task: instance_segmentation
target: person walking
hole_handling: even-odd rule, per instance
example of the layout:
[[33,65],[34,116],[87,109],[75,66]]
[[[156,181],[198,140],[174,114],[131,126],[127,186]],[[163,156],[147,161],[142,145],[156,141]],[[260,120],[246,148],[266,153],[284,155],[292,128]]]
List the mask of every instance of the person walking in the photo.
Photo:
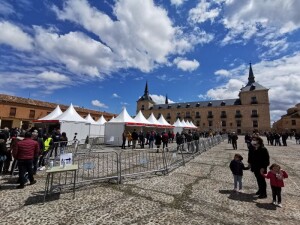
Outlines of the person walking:
[[281,200],[282,202],[281,195],[281,190],[284,185],[283,179],[288,178],[288,174],[283,170],[282,171],[279,165],[274,163],[269,168],[270,170],[266,175],[262,169],[261,174],[262,176],[267,179],[270,179],[270,185],[272,190],[272,194],[273,200],[272,204],[277,205],[279,206],[277,207],[282,207]]
[[263,173],[266,173],[266,170],[270,163],[270,159],[268,151],[264,146],[262,138],[258,136],[253,136],[251,143],[251,147],[249,148],[248,157],[248,162],[252,172],[253,172],[256,178],[258,187],[258,192],[257,190],[256,195],[259,195],[258,198],[267,198],[266,186],[266,182],[263,176],[261,176],[261,171],[263,171]]
[[134,130],[131,135],[132,139],[132,149],[136,149],[136,144],[138,140],[139,135],[138,134],[135,129]]
[[125,131],[122,133],[122,144],[121,149],[125,149],[126,142],[127,136],[127,135]]
[[16,147],[13,150],[13,156],[18,160],[19,176],[20,185],[19,185],[15,188],[19,189],[23,189],[25,186],[26,181],[25,178],[25,173],[28,172],[28,177],[30,182],[30,186],[36,183],[36,180],[34,180],[33,173],[33,158],[39,154],[39,147],[38,142],[34,140],[30,137],[33,135],[29,132],[25,132],[25,138],[17,143]]
[[234,150],[238,149],[237,148],[237,143],[238,137],[236,133],[234,132],[232,132],[231,137],[231,142]]
[[[231,162],[229,167],[230,167],[232,173],[234,178],[234,191],[237,192],[242,192],[242,184],[243,170],[248,170],[249,168],[250,167],[245,167],[242,161],[243,159],[243,158],[240,154],[236,154],[235,153],[234,158]],[[239,189],[238,187],[239,184]]]

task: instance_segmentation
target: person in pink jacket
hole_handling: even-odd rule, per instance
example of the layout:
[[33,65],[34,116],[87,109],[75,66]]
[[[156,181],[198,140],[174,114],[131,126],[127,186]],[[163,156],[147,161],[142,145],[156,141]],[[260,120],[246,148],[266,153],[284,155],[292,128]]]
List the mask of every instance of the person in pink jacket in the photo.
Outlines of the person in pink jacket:
[[282,171],[279,165],[274,163],[269,168],[270,170],[266,175],[262,169],[261,174],[262,176],[268,179],[270,179],[270,183],[272,191],[273,200],[273,204],[276,205],[276,196],[277,198],[278,207],[282,207],[281,200],[281,190],[283,186],[284,188],[284,183],[283,179],[288,178],[288,174],[283,170]]

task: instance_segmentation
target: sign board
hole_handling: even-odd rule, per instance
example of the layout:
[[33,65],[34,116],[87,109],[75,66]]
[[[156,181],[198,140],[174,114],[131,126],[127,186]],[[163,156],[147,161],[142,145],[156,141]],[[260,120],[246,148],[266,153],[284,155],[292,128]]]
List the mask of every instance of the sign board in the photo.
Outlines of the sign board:
[[71,165],[72,165],[72,153],[68,153],[60,155],[60,166],[63,166],[63,162],[64,164],[64,161],[66,166]]

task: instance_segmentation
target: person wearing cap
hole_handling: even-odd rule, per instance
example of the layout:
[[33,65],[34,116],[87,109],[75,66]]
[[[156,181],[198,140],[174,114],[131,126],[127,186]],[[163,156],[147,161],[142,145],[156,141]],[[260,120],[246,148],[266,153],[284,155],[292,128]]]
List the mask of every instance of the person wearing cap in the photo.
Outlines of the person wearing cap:
[[28,172],[28,177],[30,182],[30,186],[36,183],[36,180],[34,180],[33,173],[33,161],[36,156],[38,156],[39,152],[39,146],[37,141],[33,140],[32,140],[31,136],[32,136],[31,132],[26,132],[25,134],[25,138],[17,143],[12,153],[13,153],[14,158],[18,160],[19,176],[20,185],[16,187],[18,188],[16,189],[23,189],[25,186],[26,181],[25,177],[25,173]]

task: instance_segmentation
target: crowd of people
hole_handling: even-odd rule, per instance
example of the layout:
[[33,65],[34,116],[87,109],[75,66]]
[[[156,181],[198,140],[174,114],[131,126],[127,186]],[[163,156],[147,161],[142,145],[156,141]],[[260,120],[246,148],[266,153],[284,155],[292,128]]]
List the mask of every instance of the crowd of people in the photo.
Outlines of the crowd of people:
[[0,174],[13,174],[15,169],[18,168],[19,177],[18,181],[19,185],[17,188],[24,188],[27,177],[30,182],[30,186],[36,182],[33,177],[37,172],[39,170],[45,170],[45,156],[49,153],[51,157],[52,152],[56,158],[58,154],[58,149],[62,153],[64,149],[67,145],[68,139],[65,132],[61,133],[59,129],[54,129],[52,133],[43,133],[43,129],[36,129],[32,128],[32,129],[25,132],[18,133],[17,130],[13,129],[10,132],[8,128],[0,132]]

